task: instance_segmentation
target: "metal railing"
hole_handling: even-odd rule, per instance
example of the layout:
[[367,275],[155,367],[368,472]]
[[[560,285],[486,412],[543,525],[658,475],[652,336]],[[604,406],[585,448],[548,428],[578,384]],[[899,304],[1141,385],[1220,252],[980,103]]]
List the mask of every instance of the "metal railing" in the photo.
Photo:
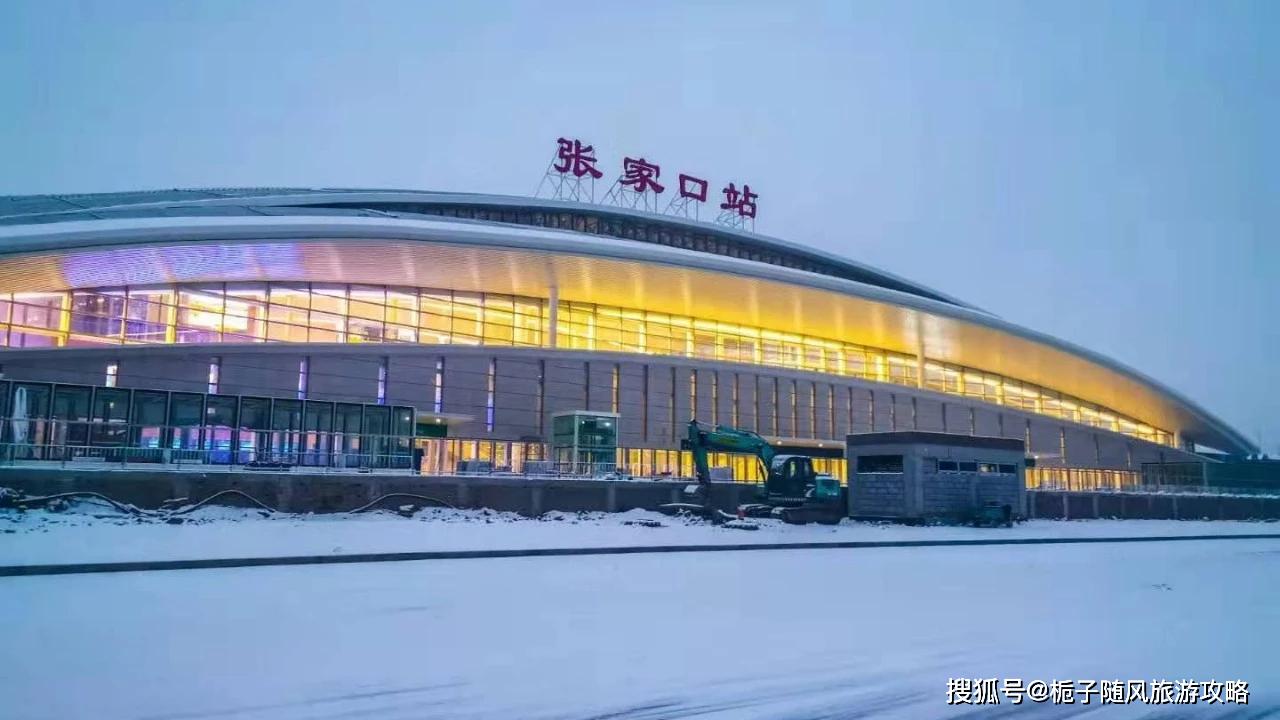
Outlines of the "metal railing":
[[242,451],[202,448],[189,449],[112,447],[77,445],[40,445],[0,443],[0,467],[73,467],[107,469],[146,469],[220,471],[341,472],[389,472],[408,473],[417,472],[413,456],[400,453],[366,453]]
[[90,465],[99,467],[202,468],[332,471],[413,471],[417,466],[413,437],[370,433],[306,430],[295,428],[260,429],[211,425],[139,425],[108,421],[70,421],[58,419],[17,417],[0,419],[0,466]]
[[1079,492],[1113,494],[1201,495],[1211,495],[1215,496],[1232,495],[1263,497],[1273,497],[1280,496],[1280,487],[1269,488],[1243,484],[1237,485],[1171,484],[1144,482],[1140,480],[1115,484],[1093,483],[1084,483],[1065,480],[1045,480],[1034,486],[1026,487],[1031,491]]

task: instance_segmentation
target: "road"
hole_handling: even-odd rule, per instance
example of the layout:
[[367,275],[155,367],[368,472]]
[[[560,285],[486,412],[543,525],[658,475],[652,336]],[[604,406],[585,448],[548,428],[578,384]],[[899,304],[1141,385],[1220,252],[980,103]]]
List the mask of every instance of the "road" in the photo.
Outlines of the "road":
[[[1142,544],[828,550],[506,559],[198,570],[0,579],[0,615],[9,619],[0,653],[0,691],[8,718],[531,718],[699,718],[952,717],[974,709],[946,705],[947,678],[1247,680],[1252,712],[1280,704],[1276,639],[1280,637],[1280,540],[1236,540]],[[1133,717],[1149,707],[1110,707],[1101,717]],[[1036,706],[1049,716],[1085,708]]]

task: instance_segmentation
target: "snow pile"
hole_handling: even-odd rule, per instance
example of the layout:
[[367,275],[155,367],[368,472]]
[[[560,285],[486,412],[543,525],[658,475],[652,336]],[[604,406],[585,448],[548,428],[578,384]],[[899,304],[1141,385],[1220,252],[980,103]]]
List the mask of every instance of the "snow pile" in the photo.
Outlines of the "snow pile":
[[387,509],[357,514],[291,514],[207,504],[181,515],[132,515],[95,501],[74,501],[61,511],[0,509],[0,565],[250,557],[322,554],[653,545],[978,539],[994,538],[1093,537],[1280,533],[1280,524],[1249,522],[1162,521],[1030,521],[1011,528],[921,527],[847,521],[837,526],[791,526],[770,518],[750,521],[760,529],[749,533],[691,518],[674,518],[639,509],[620,513],[552,511],[536,518],[484,509],[454,509],[394,503]]

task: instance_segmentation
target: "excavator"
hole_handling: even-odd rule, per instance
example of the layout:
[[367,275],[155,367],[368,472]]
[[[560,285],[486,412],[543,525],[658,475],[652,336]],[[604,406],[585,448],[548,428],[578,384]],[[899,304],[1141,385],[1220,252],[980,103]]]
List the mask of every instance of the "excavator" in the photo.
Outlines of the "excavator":
[[739,506],[738,517],[776,517],[792,524],[820,523],[836,525],[845,514],[842,491],[837,478],[816,473],[811,457],[779,454],[762,436],[750,431],[721,425],[711,426],[693,419],[688,424],[687,436],[681,447],[692,452],[698,485],[686,489],[687,503],[672,503],[662,508],[666,512],[687,512],[718,521],[735,518],[710,506],[711,473],[707,454],[713,451],[755,455],[762,467],[765,477],[758,502]]

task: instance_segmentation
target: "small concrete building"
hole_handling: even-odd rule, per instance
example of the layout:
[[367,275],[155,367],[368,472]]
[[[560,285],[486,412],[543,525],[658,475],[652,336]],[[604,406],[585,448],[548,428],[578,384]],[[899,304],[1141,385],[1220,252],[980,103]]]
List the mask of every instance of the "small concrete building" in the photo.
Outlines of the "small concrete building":
[[1025,468],[1025,443],[1019,439],[911,431],[848,435],[846,439],[848,509],[850,517],[905,519],[964,518],[988,502],[1009,505],[1014,516],[1026,517]]

